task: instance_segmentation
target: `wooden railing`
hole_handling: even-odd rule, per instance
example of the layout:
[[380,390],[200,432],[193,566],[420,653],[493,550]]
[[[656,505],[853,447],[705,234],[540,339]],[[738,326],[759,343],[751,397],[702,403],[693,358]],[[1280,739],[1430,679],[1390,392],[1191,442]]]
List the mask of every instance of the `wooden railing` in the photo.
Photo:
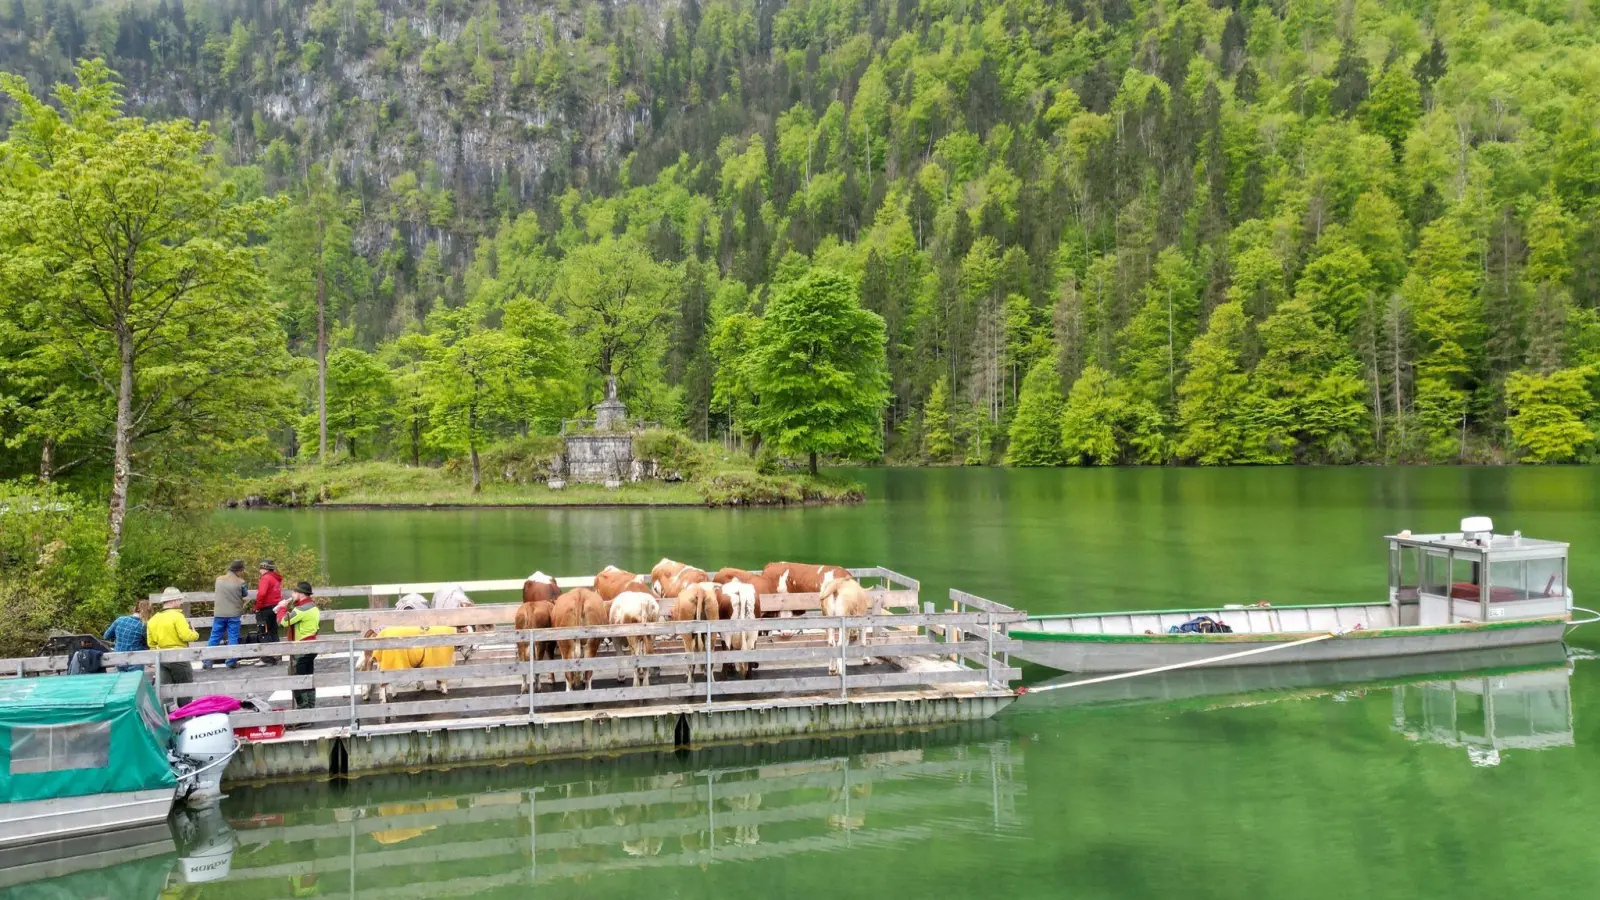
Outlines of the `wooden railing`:
[[[871,591],[881,612],[862,617],[826,617],[807,611],[792,618],[593,626],[525,631],[506,629],[428,636],[385,638],[361,636],[365,629],[395,624],[501,625],[515,604],[493,604],[454,610],[352,610],[333,613],[333,631],[311,642],[254,644],[104,654],[104,665],[150,665],[162,700],[178,702],[216,692],[256,696],[281,691],[323,689],[322,706],[233,715],[236,728],[257,725],[313,725],[353,729],[397,717],[529,716],[592,704],[634,706],[664,701],[691,704],[770,702],[776,696],[846,698],[866,692],[963,684],[980,691],[1003,691],[1021,674],[1004,658],[1014,646],[1003,630],[1027,614],[959,592],[952,592],[956,610],[917,612],[917,582],[886,569],[855,569],[857,577],[881,584]],[[310,653],[318,656],[315,675],[292,675],[254,669],[247,681],[205,678],[189,684],[163,683],[159,663],[256,659]],[[370,672],[361,665],[368,652],[452,646],[469,659],[454,665]],[[613,652],[589,658],[518,661],[514,652],[517,642],[609,639]],[[0,675],[42,675],[65,672],[66,656],[0,660]],[[395,700],[399,687],[442,681],[457,695],[436,699]],[[749,630],[762,633],[754,650],[715,649],[716,638]],[[824,641],[828,629],[869,629],[866,643],[830,645]],[[618,684],[567,690],[564,675],[581,671]],[[722,667],[741,663],[760,664],[758,678],[723,677]],[[651,637],[656,652],[636,657],[627,651],[627,637]],[[816,595],[768,595],[782,598],[787,608],[802,610]],[[392,695],[387,703],[368,702],[361,693],[381,684]],[[860,671],[874,657],[894,663],[889,670]],[[707,650],[686,652],[688,635],[700,635]],[[634,687],[635,669],[649,670],[652,683]],[[686,676],[691,665],[707,670],[691,681]],[[816,672],[837,662],[838,675]],[[541,689],[529,691],[525,685],[542,681]],[[796,632],[775,640],[777,631]]]
[[[453,582],[445,581],[314,587],[314,595],[321,599],[366,597],[368,609],[380,610],[389,608],[395,599],[411,593],[429,596],[450,586],[458,586],[469,595],[508,593],[520,593],[526,578],[513,578]],[[884,567],[860,567],[847,570],[866,586],[878,585],[885,589],[916,594],[921,586],[918,581]],[[193,615],[193,606],[209,607],[215,596],[214,590],[183,591],[183,611],[193,628],[209,629],[212,619],[211,615]],[[764,595],[763,609],[815,609],[817,594],[789,594],[785,595]],[[594,575],[557,577],[557,585],[563,590],[593,586]],[[886,606],[916,606],[905,602],[903,593],[885,599]],[[254,614],[247,610],[241,617],[241,625],[255,624]],[[509,608],[513,614],[518,602],[480,605]],[[424,624],[420,621],[392,620],[385,624]],[[246,608],[256,599],[256,591],[247,593]],[[500,624],[498,619],[478,623],[463,622],[458,624]],[[148,599],[159,604],[162,594],[151,594]],[[514,618],[507,616],[503,622],[509,624]],[[285,597],[291,585],[284,585]]]

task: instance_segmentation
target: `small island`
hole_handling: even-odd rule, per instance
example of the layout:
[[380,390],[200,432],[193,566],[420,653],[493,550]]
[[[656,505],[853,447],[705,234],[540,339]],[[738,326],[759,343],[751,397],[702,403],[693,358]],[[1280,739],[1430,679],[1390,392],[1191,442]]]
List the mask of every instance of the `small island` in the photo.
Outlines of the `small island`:
[[626,406],[617,396],[615,379],[608,379],[605,399],[595,405],[592,419],[566,420],[559,436],[534,436],[496,445],[437,466],[409,466],[381,460],[305,466],[239,482],[228,505],[257,507],[430,508],[552,506],[586,507],[739,506],[778,506],[861,501],[865,496],[860,485],[836,476],[786,470],[771,457],[757,457],[712,443],[695,442],[680,432],[629,417]]

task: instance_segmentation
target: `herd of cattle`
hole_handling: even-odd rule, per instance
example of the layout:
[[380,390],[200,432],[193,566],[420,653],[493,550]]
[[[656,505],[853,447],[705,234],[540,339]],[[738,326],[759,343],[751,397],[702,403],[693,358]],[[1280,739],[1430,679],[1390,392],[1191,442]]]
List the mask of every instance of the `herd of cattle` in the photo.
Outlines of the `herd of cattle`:
[[[714,573],[664,558],[647,574],[635,574],[610,565],[596,575],[592,586],[560,592],[555,579],[537,571],[523,584],[523,601],[514,618],[518,631],[598,625],[650,624],[665,621],[749,621],[752,627],[711,636],[730,651],[753,650],[760,632],[754,621],[789,614],[759,609],[759,597],[780,594],[820,594],[821,614],[828,617],[868,615],[870,595],[844,567],[775,561],[758,572],[726,567]],[[536,660],[593,658],[599,653],[600,638],[518,643],[519,660],[528,661],[530,652]],[[629,650],[636,658],[654,652],[654,638],[644,635],[626,637]],[[565,672],[567,690],[591,686],[591,671]],[[684,648],[691,653],[707,651],[704,634],[684,635]],[[852,634],[840,634],[841,629],[828,629],[828,645],[849,644]],[[747,679],[755,663],[738,662],[723,668]],[[639,665],[634,672],[634,686],[649,685],[650,669]],[[687,679],[692,682],[702,666],[690,665]],[[838,660],[830,662],[830,673],[838,674]]]

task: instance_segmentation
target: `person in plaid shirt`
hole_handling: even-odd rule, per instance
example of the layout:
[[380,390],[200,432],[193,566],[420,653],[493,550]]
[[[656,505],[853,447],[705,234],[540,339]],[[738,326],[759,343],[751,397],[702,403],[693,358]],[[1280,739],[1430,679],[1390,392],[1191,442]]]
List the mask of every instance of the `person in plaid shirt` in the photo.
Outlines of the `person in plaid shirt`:
[[[151,605],[148,600],[141,600],[125,615],[119,617],[112,622],[103,635],[104,640],[113,641],[113,652],[134,652],[148,650],[146,624],[152,613]],[[134,671],[143,668],[137,665],[120,665],[118,671]]]

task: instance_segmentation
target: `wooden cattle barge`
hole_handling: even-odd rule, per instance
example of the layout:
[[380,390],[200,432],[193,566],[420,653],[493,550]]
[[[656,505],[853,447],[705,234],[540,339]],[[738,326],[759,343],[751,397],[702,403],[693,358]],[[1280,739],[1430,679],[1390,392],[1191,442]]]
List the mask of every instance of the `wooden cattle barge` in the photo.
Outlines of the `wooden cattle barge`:
[[[915,728],[986,719],[1013,702],[1020,671],[1008,662],[1015,645],[1004,633],[1027,613],[954,590],[947,610],[921,601],[919,582],[881,566],[850,570],[868,588],[878,613],[858,618],[822,617],[818,594],[764,594],[761,608],[789,612],[794,618],[756,620],[761,633],[755,649],[728,651],[685,652],[687,634],[714,636],[751,628],[748,620],[699,621],[515,631],[516,603],[483,603],[459,609],[389,609],[394,597],[437,591],[450,583],[318,588],[318,597],[368,597],[367,609],[332,609],[315,644],[256,644],[105,654],[104,665],[150,665],[161,700],[175,703],[214,693],[267,700],[269,711],[233,713],[233,726],[275,736],[246,741],[225,772],[225,782],[339,775],[442,765],[867,730]],[[536,637],[543,641],[601,638],[617,648],[588,659],[518,661],[515,643]],[[453,647],[454,665],[396,671],[366,671],[359,666],[365,652]],[[66,672],[67,656],[0,660],[0,672],[16,678]],[[240,658],[238,669],[196,669],[194,684],[161,683],[158,662],[220,662]],[[394,625],[444,625],[491,629],[399,638],[364,637],[369,630]],[[283,663],[267,668],[254,659],[283,656],[291,648],[317,653],[314,675],[289,676]],[[826,628],[870,628],[866,644],[828,645]],[[460,583],[473,595],[520,590],[522,579]],[[657,650],[641,659],[626,653],[628,636],[651,635]],[[589,690],[567,690],[562,675],[574,671],[594,672]],[[291,709],[290,692],[311,688],[317,693],[314,708]],[[723,675],[725,663],[758,663],[749,680]],[[651,684],[633,686],[635,666],[651,669]],[[557,579],[563,589],[593,582],[585,576]],[[688,678],[689,664],[706,666],[713,674]],[[389,702],[376,702],[380,684]]]

